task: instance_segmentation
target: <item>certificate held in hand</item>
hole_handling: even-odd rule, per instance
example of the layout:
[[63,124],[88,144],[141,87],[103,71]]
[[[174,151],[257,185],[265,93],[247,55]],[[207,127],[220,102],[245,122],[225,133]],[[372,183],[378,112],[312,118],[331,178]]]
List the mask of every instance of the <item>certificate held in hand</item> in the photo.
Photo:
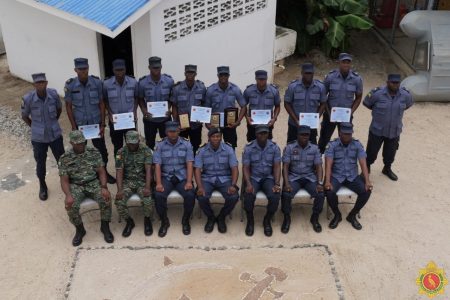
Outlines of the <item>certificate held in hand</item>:
[[331,112],[330,121],[333,122],[350,122],[351,114],[351,110],[350,108],[334,107],[332,109],[331,107]]
[[151,118],[154,118],[167,117],[168,107],[168,102],[166,101],[159,101],[157,102],[149,102],[147,103],[147,107],[148,113],[152,114],[151,115]]
[[252,124],[255,125],[266,125],[270,122],[271,118],[271,110],[252,110],[250,114],[250,116],[252,120]]
[[79,130],[82,132],[86,140],[100,138],[100,128],[99,124],[95,124],[93,125],[87,125],[79,126]]
[[299,116],[299,125],[304,125],[309,127],[312,129],[317,129],[319,126],[319,113],[300,113]]
[[135,129],[134,115],[131,111],[130,113],[114,114],[112,116],[115,131],[116,130],[131,129]]
[[206,123],[210,123],[211,117],[211,113],[212,111],[210,107],[204,107],[196,106],[192,106],[191,109],[191,121],[194,122]]

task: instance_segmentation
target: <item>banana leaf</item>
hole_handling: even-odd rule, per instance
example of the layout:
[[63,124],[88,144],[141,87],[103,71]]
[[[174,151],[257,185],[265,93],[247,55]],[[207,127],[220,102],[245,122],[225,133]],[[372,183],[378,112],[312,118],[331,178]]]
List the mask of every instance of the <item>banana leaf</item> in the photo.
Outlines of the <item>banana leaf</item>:
[[345,36],[345,28],[338,22],[332,18],[327,19],[329,20],[330,25],[327,32],[326,32],[325,36],[327,40],[333,48],[339,48],[339,47]]
[[313,23],[314,24],[308,24],[306,27],[307,32],[311,35],[313,35],[323,30],[324,26],[323,20],[321,19],[315,19]]
[[335,17],[335,18],[339,23],[347,28],[356,29],[360,29],[365,30],[370,29],[374,25],[372,21],[363,17],[352,14],[346,14],[348,15],[343,15]]
[[322,0],[321,2],[326,6],[328,7],[335,8],[339,8],[341,4],[342,0]]
[[364,2],[366,1],[348,0],[340,0],[339,3],[340,1],[339,10],[347,12],[351,14],[362,15],[366,14],[368,7],[367,3]]

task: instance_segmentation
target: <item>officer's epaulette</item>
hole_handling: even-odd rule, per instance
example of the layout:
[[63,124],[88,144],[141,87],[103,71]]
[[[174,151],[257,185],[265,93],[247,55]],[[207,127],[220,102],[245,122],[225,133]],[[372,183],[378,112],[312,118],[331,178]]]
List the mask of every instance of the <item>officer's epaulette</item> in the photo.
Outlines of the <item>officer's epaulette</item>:
[[324,84],[324,82],[322,80],[318,79],[314,79],[315,82],[320,82],[318,83]]
[[203,144],[198,147],[200,148],[205,147],[207,144],[208,143],[203,143]]
[[145,75],[141,77],[140,76],[139,81],[140,81],[146,78],[148,76],[146,75]]
[[410,93],[410,92],[406,87],[402,87],[400,88],[408,93]]
[[255,84],[250,84],[245,88],[249,88]]
[[288,143],[289,144],[297,143],[297,140],[294,140]]
[[290,84],[291,84],[297,81],[297,79],[295,79],[291,81]]
[[66,84],[70,84],[74,79],[73,78],[69,78],[66,82]]
[[332,70],[327,74],[329,74],[339,71],[336,69],[334,69]]
[[372,89],[367,95],[367,97],[370,97],[368,98],[372,97],[373,94],[377,91],[381,89],[381,87],[376,87]]
[[189,139],[185,137],[180,137],[184,140],[187,141],[189,141]]
[[101,79],[99,77],[94,75],[90,75],[90,77],[97,79]]
[[359,73],[355,71],[352,70],[352,74],[356,75],[354,76],[359,76]]
[[111,76],[107,76],[109,77],[105,77],[104,80],[105,81],[111,78]]
[[270,85],[276,89],[280,88],[276,85],[277,84],[272,83]]
[[128,77],[135,78],[135,76],[133,75],[127,75]]
[[253,144],[255,140],[253,140],[249,142],[245,145],[248,146],[249,146]]
[[231,147],[234,147],[228,142],[226,142],[224,143]]
[[166,77],[172,78],[172,76],[168,74],[164,73],[163,75],[168,76]]
[[200,80],[197,79],[196,82],[204,85],[204,82]]
[[174,85],[174,87],[180,84],[181,84],[182,81],[177,81]]

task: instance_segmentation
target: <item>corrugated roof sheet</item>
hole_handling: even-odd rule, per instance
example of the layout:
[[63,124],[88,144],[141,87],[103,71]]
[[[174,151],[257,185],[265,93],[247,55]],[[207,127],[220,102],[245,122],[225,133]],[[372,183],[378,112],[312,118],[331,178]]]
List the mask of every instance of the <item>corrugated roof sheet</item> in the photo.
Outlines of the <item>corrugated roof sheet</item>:
[[88,20],[104,26],[108,28],[112,31],[114,30],[123,22],[151,0],[35,0],[36,2],[43,3],[65,12]]

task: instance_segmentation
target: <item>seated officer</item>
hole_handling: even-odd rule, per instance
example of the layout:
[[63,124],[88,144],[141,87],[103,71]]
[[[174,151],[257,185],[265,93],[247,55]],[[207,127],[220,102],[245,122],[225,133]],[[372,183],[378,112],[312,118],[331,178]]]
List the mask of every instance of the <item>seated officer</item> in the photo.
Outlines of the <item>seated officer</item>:
[[323,172],[321,155],[318,146],[310,142],[310,137],[311,131],[310,127],[302,125],[298,127],[297,140],[290,143],[285,148],[283,154],[283,169],[284,187],[282,195],[282,211],[284,215],[284,219],[281,230],[284,234],[289,231],[291,219],[290,215],[292,208],[291,204],[293,199],[298,191],[303,187],[314,199],[312,213],[310,220],[312,224],[314,231],[321,232],[322,228],[318,220],[323,207],[324,200],[323,187]]
[[267,211],[263,223],[264,233],[267,237],[272,235],[271,219],[278,207],[281,189],[280,185],[281,169],[281,152],[279,147],[275,143],[268,139],[270,130],[268,125],[259,125],[255,127],[256,139],[245,146],[242,157],[243,167],[243,175],[245,183],[244,206],[247,217],[247,224],[245,232],[248,236],[252,236],[254,232],[254,219],[253,212],[256,195],[259,190],[263,191],[268,199]]
[[105,169],[105,165],[98,150],[90,147],[86,147],[86,140],[82,132],[78,130],[74,130],[69,134],[69,138],[72,148],[60,157],[58,164],[59,168],[59,173],[62,189],[65,195],[65,206],[70,221],[76,228],[76,233],[72,241],[72,246],[77,246],[82,243],[82,239],[86,233],[80,213],[80,205],[85,199],[90,198],[94,200],[99,204],[101,216],[101,230],[107,243],[112,243],[114,239],[109,227],[109,223],[111,219],[111,212],[110,193],[107,187],[107,174]]
[[153,201],[151,195],[152,173],[151,167],[152,165],[152,151],[144,144],[139,142],[139,133],[133,129],[125,133],[126,146],[118,150],[116,157],[116,171],[117,193],[115,199],[118,214],[127,222],[122,234],[125,237],[130,236],[135,225],[134,221],[129,215],[127,203],[130,197],[134,194],[138,194],[142,201],[144,216],[144,232],[146,236],[150,236],[153,232],[151,221],[151,217],[153,208]]
[[[239,176],[238,163],[236,156],[232,147],[222,141],[222,133],[220,128],[211,128],[208,133],[209,142],[201,147],[196,155],[194,164],[195,170],[195,178],[197,185],[197,197],[200,207],[208,218],[205,228],[205,232],[209,233],[213,231],[215,222],[217,220],[219,232],[225,233],[227,229],[225,221],[225,217],[230,214],[237,202],[239,197],[238,192],[239,188],[236,184]],[[219,191],[225,199],[225,203],[216,219],[209,200],[214,189]]]
[[[350,123],[341,123],[339,133],[339,137],[329,143],[325,152],[325,187],[328,204],[334,213],[334,217],[328,226],[334,230],[342,219],[341,213],[338,208],[338,198],[336,194],[342,185],[347,187],[358,195],[355,205],[349,214],[346,219],[356,230],[361,230],[362,226],[355,217],[367,202],[371,194],[372,186],[369,176],[366,160],[366,153],[361,143],[357,140],[352,138],[353,130],[353,125]],[[358,175],[358,161],[362,170],[363,178]]]
[[171,191],[175,189],[180,193],[184,200],[184,213],[182,219],[182,230],[184,235],[189,235],[191,231],[189,222],[195,202],[195,193],[193,187],[193,166],[194,156],[192,146],[188,140],[179,136],[179,122],[169,121],[165,123],[166,136],[162,141],[158,142],[154,152],[153,161],[155,165],[155,173],[156,189],[155,196],[157,212],[161,219],[161,225],[158,234],[161,238],[165,236],[170,225],[167,215],[167,198]]

